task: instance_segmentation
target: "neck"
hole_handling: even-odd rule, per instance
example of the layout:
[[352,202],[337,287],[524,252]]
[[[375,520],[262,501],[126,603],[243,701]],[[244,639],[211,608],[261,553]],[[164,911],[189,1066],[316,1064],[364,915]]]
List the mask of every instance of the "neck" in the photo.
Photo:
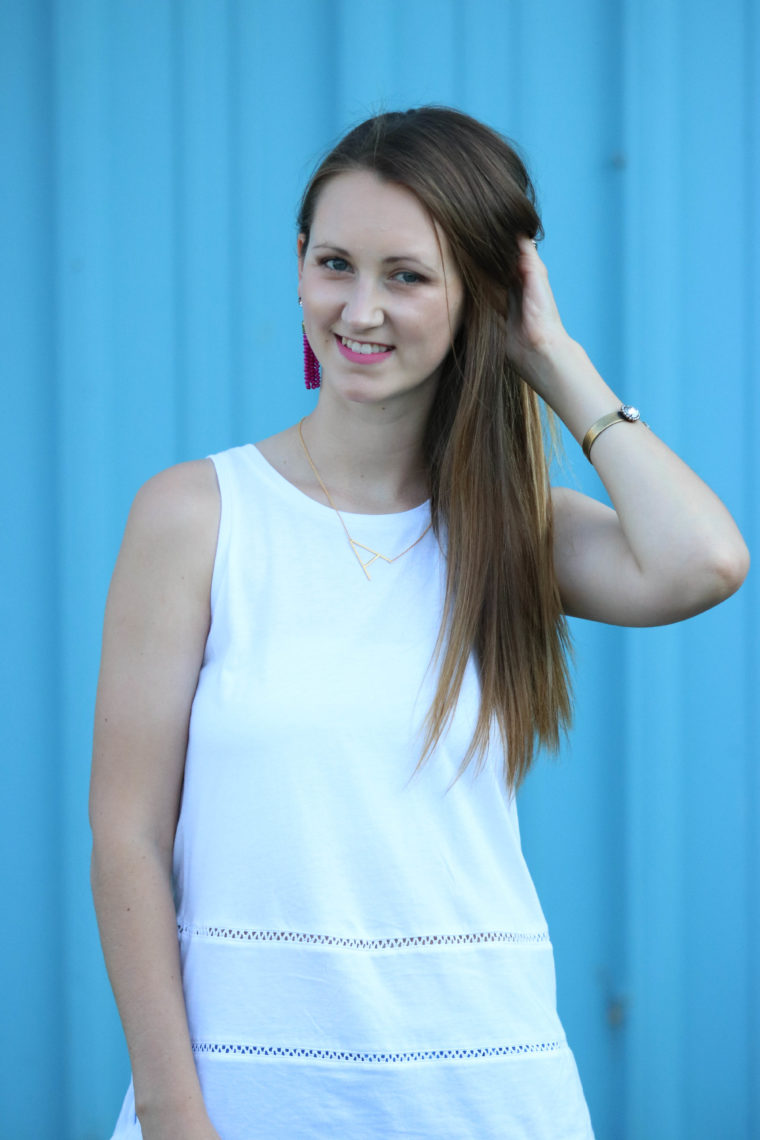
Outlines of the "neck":
[[[363,404],[336,407],[327,392],[322,392],[317,408],[303,421],[303,437],[315,466],[339,509],[372,513],[388,513],[416,507],[427,498],[429,493],[427,474],[424,466],[422,444],[428,408],[417,414],[377,405]],[[307,479],[313,477],[309,469]]]

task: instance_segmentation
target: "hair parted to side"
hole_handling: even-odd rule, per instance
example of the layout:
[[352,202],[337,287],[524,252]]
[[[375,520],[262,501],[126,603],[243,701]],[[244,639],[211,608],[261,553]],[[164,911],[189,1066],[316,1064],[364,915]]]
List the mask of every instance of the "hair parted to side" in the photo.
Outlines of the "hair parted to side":
[[441,669],[428,717],[421,763],[429,757],[453,716],[469,657],[474,652],[481,684],[481,704],[474,735],[460,768],[482,763],[495,723],[504,748],[506,784],[514,789],[525,775],[539,746],[556,750],[571,713],[567,629],[553,567],[551,502],[539,398],[510,365],[507,320],[510,305],[519,297],[518,236],[542,234],[534,190],[522,160],[504,138],[480,122],[451,108],[430,106],[381,114],[352,129],[319,165],[304,193],[297,222],[307,246],[317,201],[326,182],[342,173],[365,169],[412,192],[445,233],[465,288],[464,318],[443,367],[425,438],[434,528],[447,546],[447,578],[444,609],[435,658]]

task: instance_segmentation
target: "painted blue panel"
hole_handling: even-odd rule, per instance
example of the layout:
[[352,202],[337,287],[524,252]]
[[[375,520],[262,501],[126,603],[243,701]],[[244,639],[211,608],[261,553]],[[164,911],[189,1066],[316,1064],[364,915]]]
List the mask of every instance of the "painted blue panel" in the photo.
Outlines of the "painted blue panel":
[[[752,837],[744,729],[754,710],[729,663],[746,627],[745,599],[736,598],[723,614],[708,614],[684,630],[687,653],[684,687],[686,753],[702,760],[688,785],[685,805],[689,859],[685,884],[684,940],[692,947],[683,974],[688,993],[700,995],[686,1004],[685,1070],[693,1089],[685,1106],[685,1135],[723,1131],[734,1136],[750,1135],[747,1107],[758,1077],[747,1066],[751,1028],[747,998],[758,964],[747,957],[750,921],[758,909],[757,881],[745,859]],[[684,79],[690,95],[683,128],[683,189],[687,224],[683,252],[689,323],[684,348],[684,370],[698,395],[720,415],[726,407],[726,380],[732,377],[737,397],[760,379],[757,360],[747,353],[749,331],[757,322],[757,310],[744,325],[744,247],[726,234],[726,219],[735,219],[741,231],[750,227],[760,208],[745,183],[743,145],[749,134],[745,96],[750,78],[744,66],[743,41],[748,32],[745,5],[734,4],[723,9],[719,36],[710,13],[690,11],[683,38]],[[686,405],[688,454],[705,456],[705,474],[720,495],[734,503],[749,521],[749,503],[741,493],[747,467],[746,441],[737,437],[728,448],[714,448],[715,420]],[[734,1039],[737,1050],[716,1050],[700,1030],[707,1023],[717,1040]],[[721,178],[704,178],[708,161]],[[710,706],[700,705],[699,694],[710,691]]]
[[[5,192],[0,328],[12,383],[7,399],[13,426],[3,450],[14,556],[2,568],[3,623],[11,641],[2,662],[6,715],[0,865],[14,869],[4,890],[28,936],[2,944],[3,973],[18,980],[3,1009],[1,1127],[20,1140],[83,1140],[107,1135],[126,1077],[126,1055],[102,965],[88,891],[85,807],[90,727],[103,602],[128,503],[142,479],[164,465],[269,433],[304,414],[313,400],[301,388],[294,208],[318,154],[351,123],[376,109],[426,101],[456,103],[520,140],[537,179],[547,230],[544,252],[566,322],[622,395],[641,403],[657,431],[703,470],[755,538],[760,495],[758,361],[760,15],[751,0],[666,1],[458,0],[187,0],[156,5],[152,0],[8,0],[0,6],[0,126],[14,181]],[[554,935],[561,1007],[600,1136],[677,1140],[760,1134],[760,769],[754,715],[760,675],[756,638],[758,595],[752,578],[742,595],[678,630],[620,631],[577,622],[577,726],[558,763],[541,762],[520,798],[524,841]],[[595,474],[570,442],[567,481],[599,495]]]
[[174,96],[174,182],[175,264],[174,293],[177,364],[176,374],[181,454],[195,457],[207,450],[208,436],[227,434],[231,427],[231,353],[232,289],[231,256],[234,245],[231,211],[231,122],[228,84],[232,43],[228,12],[208,3],[189,4],[182,17],[176,9],[173,43],[175,53]]
[[54,1136],[65,1095],[65,1044],[61,1037],[65,988],[61,956],[64,909],[59,872],[61,829],[57,700],[58,650],[55,584],[56,532],[52,501],[55,490],[55,401],[53,387],[53,194],[51,152],[50,38],[44,3],[0,5],[0,132],[4,165],[0,227],[0,333],[6,430],[0,456],[3,489],[2,522],[4,545],[0,607],[5,647],[0,659],[0,689],[3,699],[0,777],[0,858],[4,906],[4,929],[0,959],[4,981],[0,1022],[0,1129],[22,1140]]
[[114,1033],[115,1022],[86,890],[89,849],[85,819],[90,728],[99,641],[98,626],[113,549],[106,541],[110,527],[114,541],[124,511],[118,507],[123,449],[114,445],[122,426],[121,388],[118,384],[120,284],[112,270],[114,196],[106,160],[112,139],[109,120],[111,64],[108,20],[102,4],[68,4],[57,10],[55,22],[58,200],[56,384],[59,395],[57,516],[60,522],[59,616],[62,670],[58,691],[61,711],[62,796],[59,808],[63,820],[62,871],[67,901],[63,961],[67,979],[65,1028],[67,1097],[63,1119],[72,1136],[96,1135],[113,1103],[117,1067],[124,1065],[124,1045]]
[[[748,992],[757,992],[757,963],[748,959],[748,922],[756,921],[758,901],[746,878],[753,784],[747,778],[748,764],[757,763],[757,743],[746,736],[751,710],[742,676],[749,614],[755,612],[747,592],[720,609],[672,631],[655,631],[631,644],[629,691],[640,718],[628,738],[629,947],[628,966],[631,1012],[628,1047],[628,1134],[656,1137],[752,1136]],[[740,39],[750,33],[744,4],[721,8],[636,3],[628,5],[626,109],[630,176],[626,197],[627,257],[626,353],[631,385],[639,381],[642,405],[652,408],[655,428],[703,472],[746,526],[752,521],[745,507],[749,458],[740,438],[722,431],[723,416],[745,405],[748,381],[744,295],[749,283],[741,244],[726,240],[726,218],[735,212],[751,229],[741,146],[747,111]]]
[[[634,713],[627,734],[627,984],[630,1006],[627,1048],[627,1090],[625,1113],[628,1135],[681,1136],[683,1069],[678,1060],[683,1041],[683,997],[680,972],[681,826],[680,801],[682,748],[678,715],[679,675],[683,664],[677,630],[655,630],[628,640],[626,693]],[[677,448],[683,443],[678,414],[680,399],[677,384],[679,354],[673,308],[680,289],[678,240],[680,216],[678,157],[679,27],[676,6],[633,2],[626,5],[625,114],[627,172],[625,206],[625,384],[657,430]],[[656,18],[658,35],[650,34]]]
[[[575,729],[558,768],[548,765],[536,771],[520,801],[525,848],[549,921],[556,950],[559,1007],[583,1077],[595,1126],[601,1136],[619,1136],[620,1104],[623,1095],[624,981],[622,974],[623,794],[624,723],[621,716],[599,716],[599,708],[617,708],[622,690],[621,631],[574,622],[577,668]],[[620,96],[613,79],[620,62],[616,11],[599,2],[574,5],[547,3],[519,7],[521,79],[530,75],[530,86],[520,96],[517,134],[529,153],[543,209],[546,238],[542,248],[566,325],[616,387],[621,370],[620,148]],[[598,495],[602,488],[571,439],[566,443],[568,471],[560,471],[556,480]]]
[[228,439],[215,440],[208,450],[263,437],[306,413],[311,402],[301,386],[301,317],[297,302],[296,213],[298,198],[312,168],[337,129],[333,115],[335,56],[332,5],[312,5],[292,0],[278,5],[237,5],[233,10],[234,41],[230,50],[235,98],[233,110],[232,257],[234,327],[233,332],[233,431]]

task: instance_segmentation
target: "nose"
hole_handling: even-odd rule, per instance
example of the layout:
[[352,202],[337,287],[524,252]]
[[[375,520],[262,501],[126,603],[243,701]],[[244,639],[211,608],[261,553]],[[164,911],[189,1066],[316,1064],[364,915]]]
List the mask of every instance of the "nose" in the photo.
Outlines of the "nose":
[[374,328],[383,324],[384,314],[378,293],[376,285],[371,279],[355,277],[348,287],[348,292],[342,312],[342,319],[345,324],[355,329]]

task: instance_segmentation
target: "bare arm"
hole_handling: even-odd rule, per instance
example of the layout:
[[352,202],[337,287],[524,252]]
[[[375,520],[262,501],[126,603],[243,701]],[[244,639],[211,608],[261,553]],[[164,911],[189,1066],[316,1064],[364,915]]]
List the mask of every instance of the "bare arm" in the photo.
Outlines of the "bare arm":
[[[554,490],[555,566],[564,606],[570,615],[621,625],[656,625],[681,620],[721,602],[740,586],[748,569],[749,555],[730,513],[705,483],[642,423],[615,425],[598,436],[590,456],[613,504],[614,510],[584,495],[565,489]],[[599,375],[581,347],[568,336],[562,325],[550,289],[546,271],[531,242],[522,241],[521,265],[524,287],[521,309],[511,320],[513,359],[526,379],[562,419],[579,443],[592,423],[622,403]]]
[[144,485],[133,505],[108,597],[96,713],[90,807],[93,836],[92,885],[105,957],[127,1039],[133,1071],[137,1111],[146,1140],[219,1140],[205,1112],[190,1043],[182,987],[171,877],[171,859],[183,774],[190,710],[200,670],[209,623],[209,594],[219,516],[218,492],[211,462],[202,461],[170,469]]

